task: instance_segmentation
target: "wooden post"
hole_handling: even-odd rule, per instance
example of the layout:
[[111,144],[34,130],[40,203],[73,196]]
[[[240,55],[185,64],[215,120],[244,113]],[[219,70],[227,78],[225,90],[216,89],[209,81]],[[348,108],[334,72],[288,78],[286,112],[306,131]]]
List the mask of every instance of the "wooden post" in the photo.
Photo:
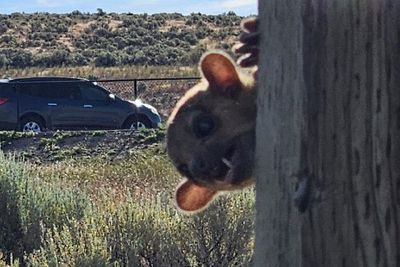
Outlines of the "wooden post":
[[[262,34],[258,94],[257,140],[256,165],[257,181],[255,266],[350,266],[400,266],[400,0],[260,0],[259,11]],[[293,203],[298,177],[309,176],[311,187],[311,197],[308,209],[301,214]]]

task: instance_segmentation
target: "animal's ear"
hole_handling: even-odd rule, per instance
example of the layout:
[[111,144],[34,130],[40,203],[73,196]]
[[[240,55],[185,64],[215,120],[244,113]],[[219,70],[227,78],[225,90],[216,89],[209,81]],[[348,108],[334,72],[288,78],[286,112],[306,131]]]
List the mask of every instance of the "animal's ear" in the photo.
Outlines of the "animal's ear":
[[202,59],[200,65],[201,70],[204,76],[209,83],[211,90],[222,90],[222,93],[226,93],[231,94],[236,92],[230,92],[233,90],[239,90],[240,80],[238,73],[232,60],[227,56],[221,53],[217,52],[213,52],[205,55]]
[[195,184],[189,180],[185,180],[184,182],[179,185],[176,191],[176,203],[179,209],[185,212],[196,212],[201,210],[206,207],[213,200],[217,193],[217,191],[210,189],[206,187],[199,186]]

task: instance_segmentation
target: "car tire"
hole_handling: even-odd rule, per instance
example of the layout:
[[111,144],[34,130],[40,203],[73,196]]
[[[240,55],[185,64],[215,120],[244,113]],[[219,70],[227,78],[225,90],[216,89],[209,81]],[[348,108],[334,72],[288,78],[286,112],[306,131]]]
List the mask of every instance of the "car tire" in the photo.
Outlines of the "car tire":
[[131,116],[126,122],[124,128],[127,129],[133,130],[151,128],[151,125],[150,120],[143,116],[139,116],[138,115],[137,120],[135,116]]
[[36,116],[29,116],[21,119],[21,124],[20,130],[23,132],[34,132],[39,133],[43,131],[44,131],[44,123],[42,119],[40,117]]

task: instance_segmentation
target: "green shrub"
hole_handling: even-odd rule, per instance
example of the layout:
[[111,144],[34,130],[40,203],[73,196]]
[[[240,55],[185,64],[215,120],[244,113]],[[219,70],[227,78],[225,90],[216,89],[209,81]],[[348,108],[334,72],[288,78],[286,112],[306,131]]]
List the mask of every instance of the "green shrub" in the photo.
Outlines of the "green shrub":
[[[134,173],[130,181],[121,178],[114,181],[97,179],[91,184],[83,172],[76,181],[68,177],[67,172],[54,169],[54,173],[33,171],[32,167],[25,163],[21,163],[0,153],[0,266],[6,262],[16,267],[20,263],[24,266],[249,266],[252,254],[254,223],[254,194],[252,190],[221,196],[208,209],[194,216],[181,215],[173,206],[171,201],[172,189],[179,177],[167,177],[172,169],[165,156],[165,152],[159,150],[147,154],[143,152],[135,156],[136,160],[128,171]],[[110,175],[120,175],[122,169],[116,172],[112,167],[126,169],[126,164],[122,161],[117,164],[111,162],[107,168],[101,161],[98,166],[83,163],[88,174],[96,169],[111,172]],[[141,191],[118,189],[118,185],[128,187],[127,183],[132,183],[132,189],[140,185]],[[151,190],[145,189],[145,185],[156,188]],[[141,184],[136,183],[140,178]]]
[[[113,66],[117,64],[166,65],[178,64],[183,65],[191,64],[186,59],[193,48],[197,48],[201,45],[210,45],[212,49],[220,41],[232,43],[232,37],[239,33],[239,23],[242,18],[232,13],[215,16],[196,13],[186,16],[177,13],[169,14],[120,14],[99,12],[91,14],[74,11],[69,14],[34,13],[34,14],[15,13],[8,15],[0,15],[0,54],[6,55],[0,59],[0,67],[26,68],[28,66],[46,67],[57,66],[80,66],[84,65]],[[145,52],[144,57],[140,57],[136,60],[127,60],[126,57],[116,58],[115,62],[99,59],[97,55],[116,52],[130,46],[134,46],[135,50]],[[172,60],[163,55],[166,48],[172,49],[180,47],[182,56],[177,60]],[[87,50],[97,51],[93,54],[84,52]],[[131,57],[135,54],[130,52]]]
[[[224,198],[216,202],[206,212],[190,217],[180,214],[168,204],[161,201],[139,202],[131,198],[119,207],[110,202],[100,209],[95,209],[80,221],[74,221],[67,226],[57,228],[47,229],[41,249],[36,251],[27,258],[27,262],[33,266],[53,266],[57,264],[63,266],[248,266],[252,255],[253,239],[253,202],[249,192],[230,198]],[[240,205],[245,210],[238,209]]]
[[117,62],[117,59],[114,54],[107,52],[105,53],[101,53],[95,60],[95,65],[98,66],[115,66]]
[[67,225],[70,219],[83,217],[90,204],[89,199],[77,189],[66,188],[62,186],[61,182],[49,183],[33,176],[33,174],[28,172],[26,165],[7,158],[0,152],[0,250],[7,255],[13,254],[16,258],[21,258],[25,253],[29,253],[40,247],[42,235],[41,225],[49,226],[56,225]]

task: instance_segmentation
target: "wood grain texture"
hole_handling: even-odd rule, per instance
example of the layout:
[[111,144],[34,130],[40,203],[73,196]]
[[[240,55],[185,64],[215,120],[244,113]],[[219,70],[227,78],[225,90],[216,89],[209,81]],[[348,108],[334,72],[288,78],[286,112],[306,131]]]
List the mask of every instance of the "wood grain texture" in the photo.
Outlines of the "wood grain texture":
[[[262,30],[258,94],[257,143],[257,206],[255,266],[400,266],[400,51],[400,2],[396,0],[301,0],[270,0],[260,2],[260,18]],[[292,200],[295,191],[296,175],[305,172],[310,173],[313,196],[310,207],[303,215],[297,211]]]

